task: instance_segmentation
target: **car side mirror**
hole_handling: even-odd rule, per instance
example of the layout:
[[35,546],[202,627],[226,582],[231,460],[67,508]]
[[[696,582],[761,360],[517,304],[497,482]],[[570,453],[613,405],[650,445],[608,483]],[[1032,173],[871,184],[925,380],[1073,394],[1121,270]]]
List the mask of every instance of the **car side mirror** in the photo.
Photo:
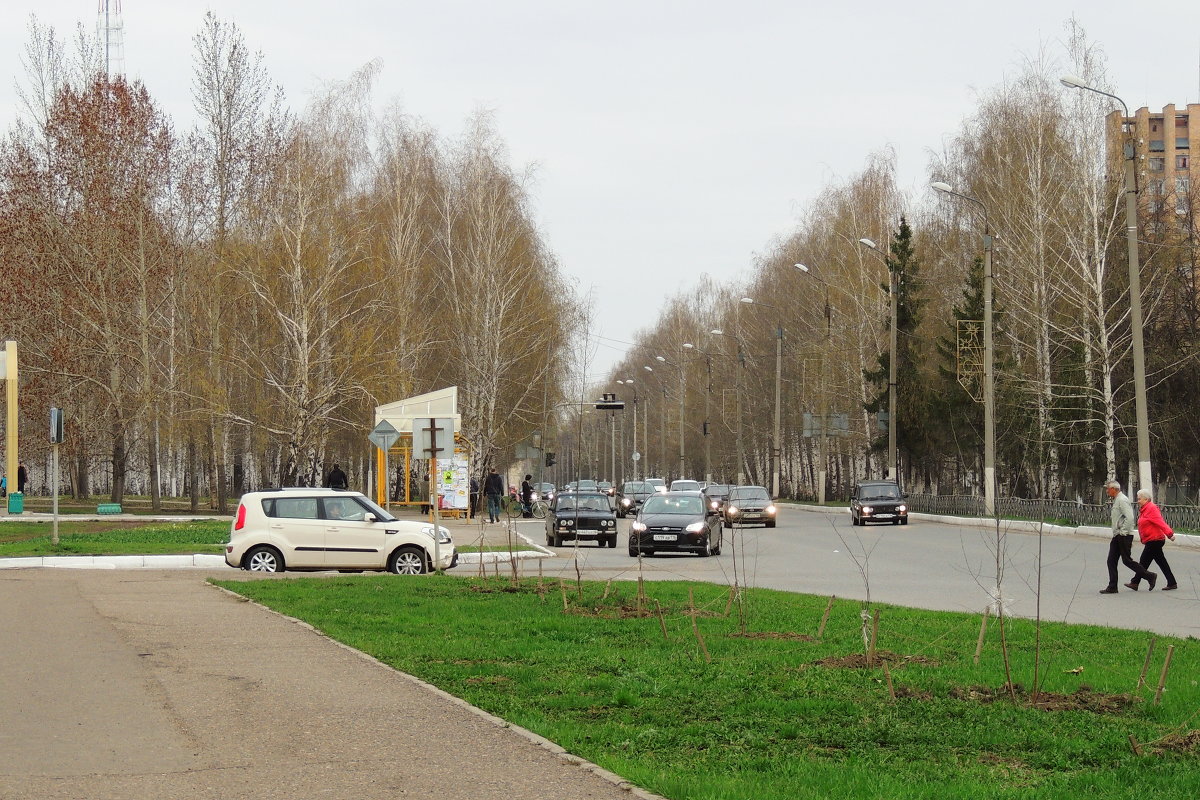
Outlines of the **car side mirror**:
[[370,512],[365,513],[363,518],[365,522],[374,522],[378,521],[376,515]]

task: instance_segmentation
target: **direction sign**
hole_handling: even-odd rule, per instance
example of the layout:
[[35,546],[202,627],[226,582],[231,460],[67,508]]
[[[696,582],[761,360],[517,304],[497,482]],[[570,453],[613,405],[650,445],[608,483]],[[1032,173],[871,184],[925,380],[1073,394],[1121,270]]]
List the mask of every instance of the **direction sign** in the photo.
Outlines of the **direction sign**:
[[368,435],[369,440],[373,443],[380,449],[386,452],[399,437],[399,431],[390,423],[386,420],[381,420]]

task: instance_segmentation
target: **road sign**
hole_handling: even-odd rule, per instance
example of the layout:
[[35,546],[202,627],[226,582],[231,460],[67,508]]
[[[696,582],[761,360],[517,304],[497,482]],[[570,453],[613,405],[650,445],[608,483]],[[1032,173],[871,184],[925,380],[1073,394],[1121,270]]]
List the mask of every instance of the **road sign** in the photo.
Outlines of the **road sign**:
[[368,435],[369,440],[373,443],[380,449],[387,452],[400,435],[398,430],[390,423],[382,419]]
[[414,455],[420,454],[418,457],[431,459],[440,458],[442,453],[452,453],[454,444],[455,422],[454,418],[414,418],[413,422],[414,434]]
[[636,463],[641,460],[641,456],[640,452],[634,451],[631,456],[631,460]]

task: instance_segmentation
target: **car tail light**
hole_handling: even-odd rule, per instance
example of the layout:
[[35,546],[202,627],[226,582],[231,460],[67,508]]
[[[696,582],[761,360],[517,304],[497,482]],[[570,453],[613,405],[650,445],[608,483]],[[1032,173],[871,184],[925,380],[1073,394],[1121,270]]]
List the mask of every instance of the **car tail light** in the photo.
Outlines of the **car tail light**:
[[246,516],[246,509],[244,505],[240,504],[238,509],[234,526],[235,531],[240,530],[245,526]]

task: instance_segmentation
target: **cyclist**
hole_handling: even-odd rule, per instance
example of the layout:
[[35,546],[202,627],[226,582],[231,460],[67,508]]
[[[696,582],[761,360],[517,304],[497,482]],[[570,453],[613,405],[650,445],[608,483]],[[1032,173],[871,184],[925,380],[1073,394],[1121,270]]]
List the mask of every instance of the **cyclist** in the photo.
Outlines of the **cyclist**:
[[531,508],[533,489],[531,482],[532,474],[527,474],[521,484],[521,492],[522,514],[523,518],[532,518],[532,508]]

